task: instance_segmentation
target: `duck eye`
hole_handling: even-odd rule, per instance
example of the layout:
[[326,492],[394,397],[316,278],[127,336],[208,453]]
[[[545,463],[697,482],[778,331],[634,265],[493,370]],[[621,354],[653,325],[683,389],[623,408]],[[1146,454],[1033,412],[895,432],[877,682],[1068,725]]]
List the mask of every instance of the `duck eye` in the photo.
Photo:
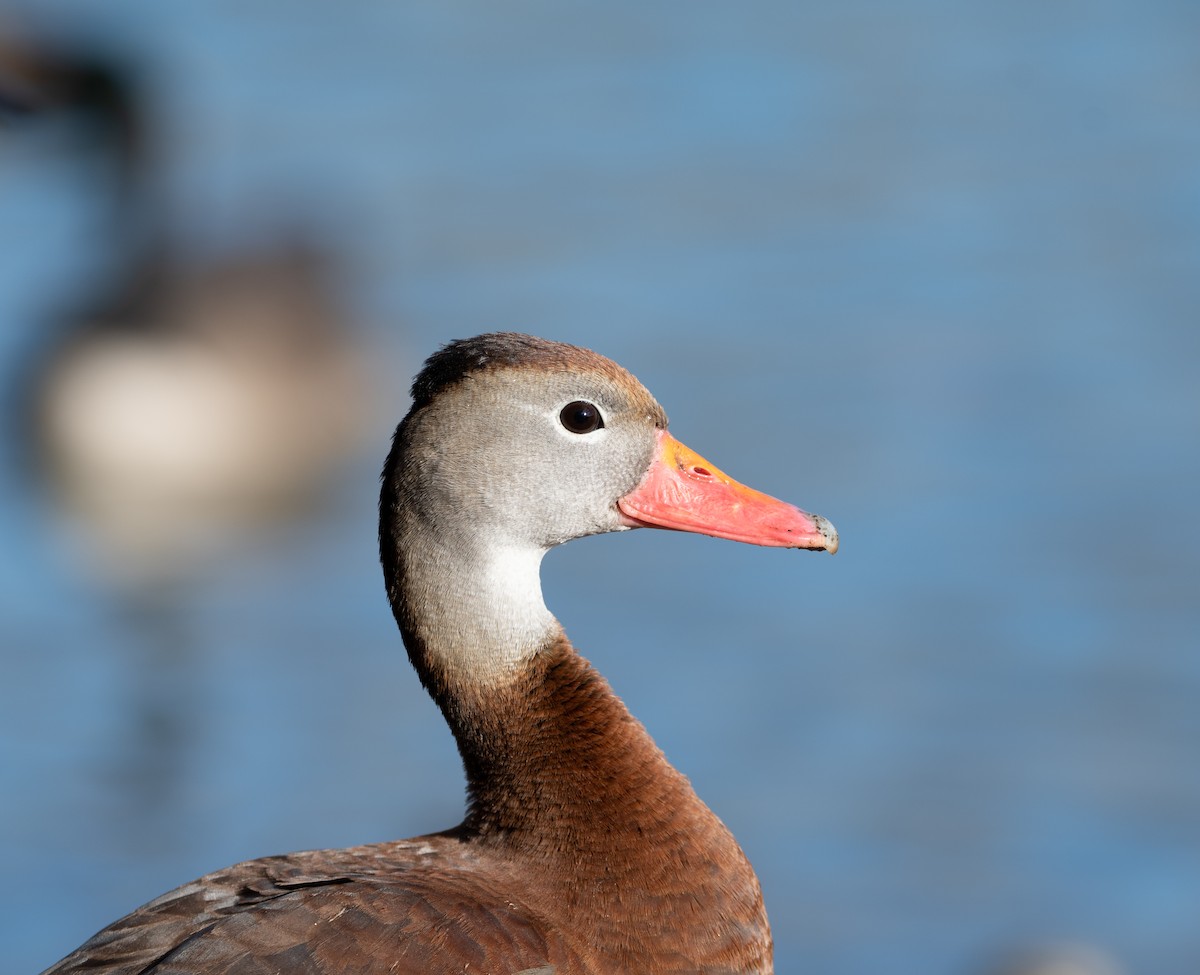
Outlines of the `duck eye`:
[[563,408],[559,416],[560,421],[567,430],[576,434],[584,434],[592,432],[603,427],[604,423],[599,410],[595,405],[584,401],[573,401]]

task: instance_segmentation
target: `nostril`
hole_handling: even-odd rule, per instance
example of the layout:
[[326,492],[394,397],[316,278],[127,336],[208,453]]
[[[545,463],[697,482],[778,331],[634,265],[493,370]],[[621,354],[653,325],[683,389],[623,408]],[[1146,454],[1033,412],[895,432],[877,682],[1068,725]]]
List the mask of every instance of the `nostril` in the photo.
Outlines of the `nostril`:
[[711,477],[713,476],[711,472],[705,468],[698,466],[694,466],[691,471],[698,476],[705,477]]

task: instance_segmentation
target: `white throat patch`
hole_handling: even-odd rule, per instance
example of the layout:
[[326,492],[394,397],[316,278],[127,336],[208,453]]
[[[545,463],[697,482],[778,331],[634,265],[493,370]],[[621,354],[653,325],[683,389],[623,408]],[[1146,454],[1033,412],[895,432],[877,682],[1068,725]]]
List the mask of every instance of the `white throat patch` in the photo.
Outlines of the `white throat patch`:
[[476,684],[505,683],[518,673],[524,663],[533,657],[558,630],[558,623],[545,605],[540,582],[540,566],[545,550],[535,547],[487,547],[483,562],[461,567],[462,573],[456,580],[438,580],[458,590],[430,593],[439,634],[435,644],[438,661],[461,679]]

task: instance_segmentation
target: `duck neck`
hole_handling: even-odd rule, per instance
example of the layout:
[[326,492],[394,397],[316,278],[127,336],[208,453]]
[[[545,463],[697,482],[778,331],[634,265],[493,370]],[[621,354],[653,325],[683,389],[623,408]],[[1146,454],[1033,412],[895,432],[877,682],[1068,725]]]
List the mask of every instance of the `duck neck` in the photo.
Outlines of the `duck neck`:
[[469,804],[466,819],[450,834],[539,874],[530,889],[545,891],[555,907],[595,933],[596,944],[628,944],[628,951],[653,953],[656,939],[673,937],[686,922],[697,953],[689,971],[770,971],[770,937],[757,880],[738,844],[589,663],[575,652],[542,600],[538,570],[542,553],[486,553],[478,541],[439,533],[414,546],[412,527],[384,565],[395,614],[414,665],[455,735],[467,778]]
[[[560,634],[526,664],[518,680],[482,695],[460,687],[447,714],[457,739],[468,780],[469,808],[464,830],[486,842],[524,849],[532,847],[571,850],[574,858],[592,852],[607,872],[614,867],[608,855],[649,842],[659,850],[686,842],[689,831],[703,825],[720,847],[733,841],[682,776],[669,763],[598,672]],[[591,861],[575,863],[586,871]]]

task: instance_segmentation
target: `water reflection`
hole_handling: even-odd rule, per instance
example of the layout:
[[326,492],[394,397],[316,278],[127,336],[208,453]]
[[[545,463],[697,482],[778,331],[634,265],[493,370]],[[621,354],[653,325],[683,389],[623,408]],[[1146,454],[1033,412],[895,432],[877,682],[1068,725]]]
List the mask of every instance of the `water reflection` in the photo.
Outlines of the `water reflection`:
[[130,821],[125,836],[136,836],[139,849],[169,849],[177,840],[179,824],[174,821],[173,811],[181,804],[196,768],[190,752],[196,742],[205,738],[201,724],[209,710],[198,670],[203,667],[197,636],[189,624],[185,600],[179,593],[142,593],[122,603],[119,623],[129,633],[119,650],[126,658],[116,665],[128,678],[112,688],[115,696],[105,704],[115,716],[110,740],[95,743],[99,764],[97,774],[107,780],[107,788],[120,797],[124,813]]

